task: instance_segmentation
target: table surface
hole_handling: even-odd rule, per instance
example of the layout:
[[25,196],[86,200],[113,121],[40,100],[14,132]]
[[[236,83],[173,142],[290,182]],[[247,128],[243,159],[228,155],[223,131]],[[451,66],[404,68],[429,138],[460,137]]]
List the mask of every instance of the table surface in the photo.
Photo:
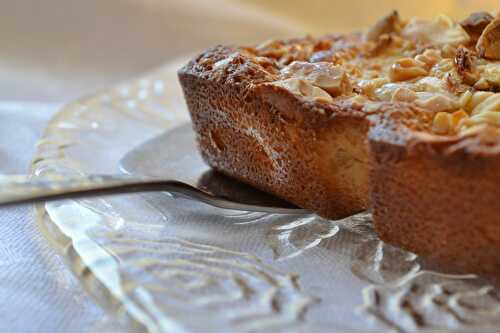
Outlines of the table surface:
[[[348,2],[323,0],[272,0],[209,1],[199,0],[107,0],[47,0],[42,2],[34,0],[0,0],[0,113],[0,174],[26,174],[38,139],[50,117],[66,103],[76,98],[152,70],[162,64],[218,43],[242,42],[249,43],[273,37],[354,29],[366,26],[392,8],[399,8],[404,17],[411,14],[427,17],[436,12],[448,13],[454,17],[463,17],[474,8],[493,9],[495,0],[423,0],[416,2],[352,0]],[[79,332],[112,331],[115,327],[113,320],[94,304],[39,231],[33,219],[31,207],[0,209],[0,332]],[[324,15],[326,7],[330,14]]]

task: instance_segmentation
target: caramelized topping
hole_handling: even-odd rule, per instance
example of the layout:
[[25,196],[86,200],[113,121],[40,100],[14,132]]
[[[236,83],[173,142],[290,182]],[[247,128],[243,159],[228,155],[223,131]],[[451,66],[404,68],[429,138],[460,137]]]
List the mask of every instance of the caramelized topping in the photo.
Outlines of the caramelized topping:
[[416,104],[421,107],[432,111],[439,112],[449,111],[453,111],[458,109],[460,105],[457,101],[445,95],[441,94],[436,94],[426,99],[416,101]]
[[404,87],[401,87],[396,89],[392,95],[392,96],[391,100],[395,102],[412,102],[416,100],[417,99],[417,95],[414,91]]
[[399,59],[391,66],[389,74],[391,81],[405,81],[413,79],[418,77],[427,75],[427,70],[418,62],[411,58],[403,58]]
[[255,61],[278,79],[268,84],[281,87],[304,98],[331,104],[338,97],[355,109],[356,104],[366,104],[370,101],[379,102],[409,103],[428,112],[430,117],[434,117],[433,130],[435,134],[450,135],[463,135],[477,130],[478,126],[500,128],[500,63],[492,60],[500,60],[500,18],[485,12],[474,13],[458,24],[448,17],[441,15],[432,20],[412,19],[408,22],[401,20],[396,10],[374,24],[364,35],[327,36],[320,39],[306,38],[287,41],[270,41],[257,46],[252,52]]
[[365,35],[365,39],[368,41],[376,41],[383,35],[389,34],[400,30],[400,18],[398,12],[394,10],[388,15],[376,22],[376,23],[373,27],[369,29]]
[[352,91],[352,86],[348,76],[343,68],[326,62],[311,63],[295,61],[288,66],[282,69],[281,71],[284,78],[299,78],[311,84],[328,92],[330,95],[335,96],[350,94]]
[[481,35],[477,43],[476,48],[479,56],[489,59],[500,60],[500,18],[496,18],[487,25]]
[[463,47],[459,47],[456,52],[455,58],[455,62],[457,69],[458,74],[460,75],[464,83],[472,86],[480,79],[478,74],[475,71],[473,57],[471,52],[467,49]]
[[497,63],[489,63],[485,65],[479,67],[480,72],[481,70],[481,75],[482,79],[486,80],[490,87],[496,87],[496,91],[498,91],[500,87],[500,63],[496,62]]
[[451,135],[459,134],[464,135],[469,134],[483,128],[491,127],[496,128],[497,133],[500,134],[500,93],[484,92],[466,92],[461,97],[459,101],[462,109],[453,113],[445,112],[439,112],[435,115],[433,123],[433,130],[436,134]]
[[464,44],[468,42],[470,38],[463,28],[459,24],[455,23],[447,16],[441,15],[431,21],[412,19],[405,27],[402,32],[403,37],[412,39],[419,43],[426,44],[431,44],[437,46],[449,44],[455,45]]
[[459,23],[474,41],[478,40],[486,26],[494,19],[492,15],[486,12],[478,12],[472,14],[467,18]]

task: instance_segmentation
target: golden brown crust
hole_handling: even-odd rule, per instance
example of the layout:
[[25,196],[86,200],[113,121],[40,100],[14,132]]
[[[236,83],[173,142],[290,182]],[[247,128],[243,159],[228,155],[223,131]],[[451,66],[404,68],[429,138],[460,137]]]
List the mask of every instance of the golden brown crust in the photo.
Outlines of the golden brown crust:
[[[250,58],[237,56],[238,70],[221,76],[219,71],[202,70],[203,78],[197,71],[200,61],[192,62],[179,73],[186,99],[198,137],[199,146],[204,159],[217,170],[325,216],[342,217],[367,208],[367,169],[363,164],[367,163],[366,145],[364,141],[369,126],[364,113],[353,109],[343,110],[341,105],[317,104],[298,97],[281,87],[259,84],[273,79],[271,74],[261,73]],[[234,50],[226,48],[217,48],[206,53],[204,57],[217,59],[222,54],[231,54]],[[332,155],[332,150],[349,147],[359,151],[355,159],[340,152]],[[238,76],[249,71],[259,73],[259,80],[243,80]],[[344,172],[346,166],[360,170],[352,180]],[[331,165],[345,166],[338,170],[339,179],[332,171]],[[343,140],[341,145],[334,144],[338,140]],[[338,161],[332,161],[330,156],[334,156]]]
[[[490,275],[500,274],[500,201],[500,137],[498,129],[478,126],[469,131],[459,132],[452,130],[445,135],[435,135],[435,115],[448,105],[454,108],[459,107],[458,101],[446,99],[477,88],[470,88],[479,78],[473,60],[474,46],[454,27],[450,38],[467,41],[467,46],[444,48],[440,54],[451,53],[451,59],[433,59],[434,54],[420,45],[405,44],[396,36],[382,34],[377,41],[362,42],[363,35],[329,36],[319,39],[309,37],[287,41],[273,41],[254,48],[217,47],[207,51],[180,70],[179,75],[203,157],[215,169],[328,218],[339,218],[369,208],[373,209],[375,228],[383,240],[465,271],[481,272]],[[405,54],[416,59],[396,60],[396,69],[403,72],[393,72],[395,81],[408,79],[419,84],[422,73],[431,73],[446,83],[447,94],[436,100],[415,101],[420,91],[412,92],[403,84],[386,99],[384,91],[378,92],[379,100],[373,98],[374,91],[360,79],[352,87],[352,92],[329,96],[315,88],[323,87],[310,77],[299,85],[292,86],[283,75],[283,68],[295,61],[341,63],[355,59],[356,63],[380,70],[370,62],[371,57],[381,57],[392,44],[408,49]],[[453,74],[440,76],[439,70],[448,62],[454,64]],[[441,35],[430,35],[440,41]],[[369,98],[358,98],[362,92]],[[475,111],[469,111],[472,120]]]
[[500,140],[496,133],[489,132],[478,133],[465,138],[438,138],[409,131],[403,136],[397,134],[397,140],[391,137],[392,128],[389,126],[375,130],[382,135],[374,135],[375,129],[370,135],[370,150],[372,154],[371,188],[370,199],[373,210],[375,229],[382,240],[429,258],[433,261],[462,272],[478,273],[497,280],[500,275],[500,202]]

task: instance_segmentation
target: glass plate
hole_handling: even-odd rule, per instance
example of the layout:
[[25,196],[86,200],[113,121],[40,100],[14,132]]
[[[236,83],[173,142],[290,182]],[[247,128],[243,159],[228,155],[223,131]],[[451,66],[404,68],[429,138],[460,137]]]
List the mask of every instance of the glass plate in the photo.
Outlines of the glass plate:
[[[500,332],[500,291],[471,275],[452,275],[428,269],[417,256],[382,243],[373,232],[368,212],[338,221],[329,221],[314,215],[285,215],[223,210],[163,193],[155,193],[61,201],[35,207],[36,216],[42,232],[61,253],[74,273],[97,302],[130,331],[169,332],[452,332]],[[131,149],[169,129],[189,121],[175,73],[181,63],[175,63],[143,78],[78,101],[68,106],[52,120],[39,144],[32,168],[33,177],[46,177],[120,172],[120,161]],[[135,162],[136,170],[148,170],[154,174],[162,170],[144,169],[140,160]],[[142,151],[146,161],[154,158],[155,151]],[[164,142],[165,147],[176,142]]]

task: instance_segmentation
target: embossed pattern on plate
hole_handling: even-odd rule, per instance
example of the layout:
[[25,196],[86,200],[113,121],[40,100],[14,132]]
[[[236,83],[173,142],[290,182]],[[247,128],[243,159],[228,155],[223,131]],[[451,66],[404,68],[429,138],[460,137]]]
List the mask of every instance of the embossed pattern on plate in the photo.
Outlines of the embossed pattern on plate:
[[[311,214],[289,215],[223,210],[161,193],[61,201],[35,207],[41,230],[66,259],[72,270],[92,296],[130,331],[169,332],[400,332],[500,332],[500,292],[473,276],[448,275],[428,270],[417,256],[382,243],[373,232],[369,214],[361,214],[339,221],[328,221]],[[120,172],[119,161],[132,148],[188,119],[175,75],[177,63],[144,78],[71,104],[53,119],[39,144],[33,167],[33,177],[69,176]]]

